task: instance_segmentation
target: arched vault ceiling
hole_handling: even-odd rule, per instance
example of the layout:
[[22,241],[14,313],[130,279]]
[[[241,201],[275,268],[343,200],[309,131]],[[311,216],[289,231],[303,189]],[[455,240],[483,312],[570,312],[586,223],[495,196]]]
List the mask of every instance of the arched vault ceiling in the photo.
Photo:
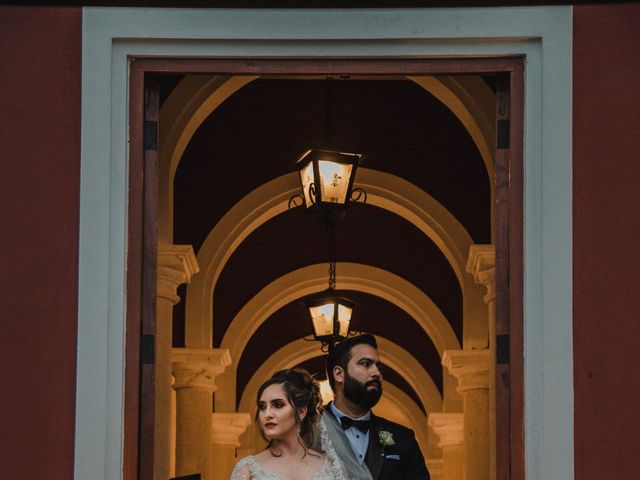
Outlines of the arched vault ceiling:
[[[462,330],[461,289],[449,264],[433,242],[405,220],[382,209],[366,205],[354,205],[336,232],[337,261],[373,265],[396,274],[409,281],[429,296],[448,319],[460,343]],[[214,290],[213,307],[213,346],[219,346],[229,324],[240,309],[265,285],[288,272],[315,263],[326,263],[328,254],[328,238],[314,216],[306,214],[299,208],[279,215],[256,230],[239,246],[227,263]]]
[[[308,148],[325,146],[325,81],[312,80],[259,79],[245,85],[220,104],[193,135],[178,166],[174,186],[173,238],[175,244],[190,244],[197,251],[217,223],[240,200],[255,189],[287,173],[298,156]],[[363,167],[401,177],[431,196],[457,219],[475,243],[489,243],[491,238],[490,186],[486,168],[480,153],[459,119],[424,88],[409,80],[333,81],[333,129],[336,148],[367,154]],[[372,266],[402,278],[423,292],[451,324],[450,338],[462,344],[463,312],[461,284],[451,265],[433,241],[409,221],[374,205],[353,205],[337,231],[337,261]],[[279,214],[259,227],[239,244],[224,266],[213,291],[213,347],[219,346],[229,325],[244,305],[267,285],[294,270],[314,264],[327,264],[328,239],[314,218],[297,209]],[[353,328],[381,335],[404,348],[433,379],[433,390],[442,389],[442,369],[437,348],[425,332],[404,310],[374,295],[353,291],[348,294],[359,303],[353,317]],[[258,365],[281,347],[311,332],[302,307],[294,301],[273,312],[248,341],[241,357],[233,359],[238,375],[232,391],[241,392]],[[184,301],[174,312],[174,339],[184,339]],[[393,382],[415,400],[416,393],[396,375]]]
[[[347,296],[358,304],[352,319],[353,329],[366,331],[378,335],[382,335],[399,345],[403,345],[416,359],[429,374],[442,394],[442,369],[439,355],[430,339],[411,317],[394,305],[378,297],[354,291],[346,291]],[[264,348],[265,339],[269,339],[269,350],[275,351],[295,340],[310,335],[311,327],[303,305],[299,302],[292,302],[276,312],[256,331],[247,345],[238,364],[237,383],[238,397],[255,371],[255,366],[263,363],[269,356],[271,352],[266,352]],[[313,373],[321,373],[318,369]]]
[[[202,124],[189,143],[176,173],[174,207],[174,243],[190,243],[197,249],[213,226],[231,206],[256,187],[287,172],[299,155],[308,148],[323,145],[325,138],[325,86],[322,80],[257,80],[248,84],[222,103]],[[409,180],[436,198],[461,222],[477,244],[490,242],[490,191],[485,165],[469,135],[460,122],[447,108],[421,87],[408,81],[334,81],[334,140],[341,150],[367,153],[366,167],[391,173]]]

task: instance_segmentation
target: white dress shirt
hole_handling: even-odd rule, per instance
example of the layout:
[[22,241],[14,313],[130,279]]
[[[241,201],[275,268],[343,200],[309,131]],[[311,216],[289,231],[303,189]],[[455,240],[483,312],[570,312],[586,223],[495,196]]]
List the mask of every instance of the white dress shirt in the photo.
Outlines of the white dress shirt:
[[[369,430],[365,434],[357,428],[353,426],[344,430],[345,435],[349,441],[359,463],[362,465],[365,459],[369,441]],[[371,416],[371,412],[369,412],[363,416],[356,419],[353,418],[338,409],[333,402],[329,406],[339,423],[342,417],[348,417],[354,420],[370,420]]]

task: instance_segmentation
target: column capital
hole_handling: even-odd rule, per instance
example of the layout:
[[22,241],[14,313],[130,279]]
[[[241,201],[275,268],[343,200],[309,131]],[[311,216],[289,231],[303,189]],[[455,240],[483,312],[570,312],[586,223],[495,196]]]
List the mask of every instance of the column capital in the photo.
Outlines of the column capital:
[[495,245],[489,244],[476,244],[470,246],[466,268],[467,272],[472,274],[476,283],[484,285],[487,290],[487,293],[484,298],[485,303],[489,303],[495,299]]
[[215,378],[225,370],[225,368],[231,364],[231,357],[228,349],[202,349],[174,348],[172,351],[173,369],[173,373],[175,380],[173,387],[176,390],[183,388],[201,388],[214,392],[218,386],[215,383]]
[[439,437],[439,447],[456,446],[461,446],[463,443],[463,413],[430,413],[428,417],[428,424]]
[[199,267],[192,246],[188,245],[178,245],[158,244],[157,292],[157,296],[168,299],[175,305],[179,302],[180,298],[176,295],[176,291],[179,285],[190,282],[191,276],[199,271]]
[[462,394],[469,390],[489,388],[489,376],[490,354],[488,349],[476,349],[472,350],[445,350],[442,359],[442,364],[458,381],[457,391]]
[[234,413],[212,413],[212,444],[217,445],[226,445],[236,447],[240,446],[239,436],[244,433],[246,429],[251,423],[251,417],[249,413],[242,412]]

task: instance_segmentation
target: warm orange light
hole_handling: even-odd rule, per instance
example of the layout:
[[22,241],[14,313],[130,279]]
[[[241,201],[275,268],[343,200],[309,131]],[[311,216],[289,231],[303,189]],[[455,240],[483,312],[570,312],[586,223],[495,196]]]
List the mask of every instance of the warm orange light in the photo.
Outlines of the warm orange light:
[[348,190],[350,183],[350,178],[352,170],[352,165],[339,163],[329,160],[321,160],[318,162],[320,177],[320,184],[321,194],[323,201],[331,203],[342,204],[346,204]]
[[354,303],[348,299],[338,295],[334,289],[330,288],[326,290],[310,296],[305,299],[305,303],[312,321],[314,331],[314,335],[316,339],[324,342],[337,341],[348,337],[350,324]]
[[310,314],[312,318],[315,333],[317,337],[333,335],[334,313],[334,303],[328,303],[322,305],[309,307]]
[[362,156],[361,154],[324,150],[308,150],[296,161],[296,168],[299,172],[300,182],[303,191],[302,194],[307,208],[345,208],[349,202],[355,174],[359,162]]
[[319,382],[321,396],[323,405],[327,404],[334,399],[334,395],[328,380],[324,380]]
[[339,334],[339,335],[346,338],[348,336],[349,326],[353,309],[354,308],[346,306],[339,303],[338,308]]

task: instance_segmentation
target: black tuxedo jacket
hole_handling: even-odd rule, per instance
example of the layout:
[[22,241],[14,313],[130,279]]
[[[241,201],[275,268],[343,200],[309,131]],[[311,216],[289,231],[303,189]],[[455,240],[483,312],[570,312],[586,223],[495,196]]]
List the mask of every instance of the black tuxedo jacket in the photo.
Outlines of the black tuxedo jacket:
[[[372,413],[369,435],[369,443],[365,461],[372,475],[375,480],[429,480],[429,476],[424,459],[417,442],[413,430],[391,421],[377,416]],[[393,437],[394,445],[383,446],[380,441],[379,432],[384,431],[391,433]],[[325,410],[332,415],[332,410],[328,406]]]
[[[429,476],[424,459],[415,437],[413,430],[372,414],[369,438],[369,444],[365,461],[375,480],[428,480]],[[394,445],[384,446],[380,443],[379,434],[382,430],[393,434]]]

